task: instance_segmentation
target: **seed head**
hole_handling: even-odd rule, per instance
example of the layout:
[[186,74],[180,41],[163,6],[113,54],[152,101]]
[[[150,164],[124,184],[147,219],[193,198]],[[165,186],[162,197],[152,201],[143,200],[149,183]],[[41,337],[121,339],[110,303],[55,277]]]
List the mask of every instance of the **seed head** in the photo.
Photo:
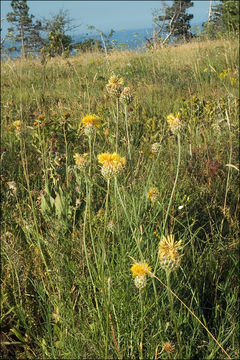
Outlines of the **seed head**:
[[181,240],[177,242],[175,242],[174,237],[172,234],[166,237],[164,235],[159,242],[158,250],[158,254],[160,262],[160,266],[166,270],[173,270],[177,269],[180,264],[181,256],[178,251],[182,248],[181,244]]
[[170,343],[171,342],[165,342],[163,346],[162,351],[166,351],[168,353],[172,353],[175,349],[175,345]]
[[126,104],[127,105],[129,105],[133,100],[133,95],[129,87],[125,87],[121,93],[120,97],[120,101]]
[[159,152],[161,145],[161,144],[157,142],[151,145],[151,153],[155,155],[156,154]]

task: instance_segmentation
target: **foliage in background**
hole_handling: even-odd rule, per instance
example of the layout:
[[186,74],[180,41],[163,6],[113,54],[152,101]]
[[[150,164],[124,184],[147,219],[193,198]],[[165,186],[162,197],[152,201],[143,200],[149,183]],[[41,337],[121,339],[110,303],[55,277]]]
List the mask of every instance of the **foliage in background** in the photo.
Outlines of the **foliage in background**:
[[66,10],[60,10],[57,14],[52,16],[53,18],[45,19],[44,24],[44,32],[48,35],[44,45],[43,50],[48,56],[52,57],[60,55],[68,56],[74,47],[74,43],[71,35],[68,35],[76,26],[71,25],[72,20],[69,16],[69,12]]
[[208,36],[209,38],[213,39],[218,37],[224,34],[230,34],[230,36],[238,36],[239,32],[239,24],[240,26],[239,19],[240,21],[239,12],[239,0],[220,0],[218,4],[213,7],[212,13],[209,21],[204,24],[204,31]]
[[[11,2],[12,12],[7,13],[7,21],[12,23],[12,27],[8,29],[8,33],[7,38],[14,43],[21,43],[21,54],[24,58],[29,52],[30,53],[37,50],[41,47],[42,43],[42,39],[40,35],[40,31],[42,30],[42,24],[38,19],[35,23],[33,20],[34,16],[29,13],[29,8],[27,4],[27,0],[12,0]],[[15,50],[15,48],[12,49]]]

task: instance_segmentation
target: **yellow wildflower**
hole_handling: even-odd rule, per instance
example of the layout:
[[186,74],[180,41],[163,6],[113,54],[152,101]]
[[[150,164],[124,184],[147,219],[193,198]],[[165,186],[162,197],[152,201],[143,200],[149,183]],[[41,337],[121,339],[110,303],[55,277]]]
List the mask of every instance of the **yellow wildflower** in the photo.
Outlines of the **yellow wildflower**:
[[122,91],[122,87],[124,83],[124,80],[120,77],[118,75],[114,75],[112,76],[111,76],[106,87],[109,94],[118,97],[120,97],[120,95]]
[[153,205],[157,199],[158,199],[159,195],[158,189],[155,187],[151,187],[148,192],[147,195],[147,196],[151,201]]
[[22,122],[19,120],[15,121],[11,124],[15,127],[16,131],[20,132],[22,128]]
[[136,286],[139,290],[143,289],[146,285],[147,281],[146,278],[146,274],[150,274],[148,273],[151,272],[151,267],[146,263],[135,263],[137,264],[133,264],[131,268],[133,279],[134,277],[134,282]]
[[158,255],[160,262],[161,267],[162,267],[167,270],[173,270],[177,268],[179,266],[181,257],[179,254],[179,250],[182,248],[181,245],[181,240],[177,242],[175,242],[174,237],[172,234],[166,237],[164,235],[159,242],[158,251]]
[[151,267],[146,263],[137,263],[133,264],[131,268],[132,274],[132,275],[134,278],[138,276],[143,276],[150,273],[148,272],[151,272]]
[[99,128],[100,126],[100,124],[101,118],[95,115],[90,114],[83,117],[82,122],[84,125],[85,126],[94,126]]
[[126,161],[125,157],[121,157],[115,152],[113,153],[103,153],[98,155],[98,159],[99,163],[103,165],[101,171],[103,176],[109,179],[109,178],[118,174],[123,168],[126,162]]
[[85,134],[88,135],[92,135],[92,134],[95,130],[95,129],[100,127],[101,118],[95,115],[89,114],[84,117],[83,118],[81,122],[82,122],[85,128]]
[[182,126],[182,124],[179,118],[180,116],[180,114],[178,113],[175,115],[173,115],[172,113],[167,116],[167,121],[169,125],[171,130],[174,134],[178,132]]
[[231,76],[230,81],[233,86],[237,81],[237,79],[233,77],[232,78]]

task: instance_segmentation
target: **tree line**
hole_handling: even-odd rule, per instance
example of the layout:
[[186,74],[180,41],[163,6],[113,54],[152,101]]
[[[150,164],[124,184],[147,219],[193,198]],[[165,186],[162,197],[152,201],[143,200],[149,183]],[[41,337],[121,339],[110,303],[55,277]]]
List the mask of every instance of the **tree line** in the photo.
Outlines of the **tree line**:
[[[85,51],[93,48],[106,51],[112,47],[110,39],[114,32],[112,29],[107,35],[98,29],[101,40],[91,38],[78,42],[74,42],[71,33],[77,26],[72,26],[73,20],[69,16],[68,11],[61,10],[49,19],[37,20],[34,15],[30,14],[27,0],[12,0],[11,5],[12,11],[8,13],[6,19],[11,25],[8,29],[8,33],[6,38],[12,42],[12,47],[9,48],[10,51],[20,51],[23,58],[30,53],[41,53],[47,56],[52,57],[59,55],[68,56],[72,50]],[[194,16],[188,10],[195,4],[190,0],[174,0],[171,6],[167,6],[162,0],[162,5],[161,10],[157,9],[153,11],[153,18],[154,28],[152,36],[146,38],[148,47],[162,46],[174,41],[188,41],[195,36],[192,32],[190,22]],[[216,37],[220,33],[232,32],[237,33],[239,30],[239,0],[220,0],[213,7],[210,0],[211,13],[207,22],[203,26],[202,32],[212,38]],[[88,29],[95,29],[93,26]],[[3,40],[0,45],[3,46]]]

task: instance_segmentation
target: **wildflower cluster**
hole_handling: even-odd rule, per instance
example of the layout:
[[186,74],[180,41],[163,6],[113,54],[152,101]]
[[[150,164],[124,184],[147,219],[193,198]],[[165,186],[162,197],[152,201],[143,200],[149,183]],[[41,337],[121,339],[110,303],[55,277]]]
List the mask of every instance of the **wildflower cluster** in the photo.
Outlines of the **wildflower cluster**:
[[118,98],[120,98],[120,101],[125,104],[128,105],[133,101],[133,95],[129,87],[124,87],[123,89],[124,81],[119,75],[114,75],[112,76],[111,76],[106,86],[107,90],[109,94]]
[[220,79],[225,79],[227,77],[233,86],[236,82],[237,84],[237,79],[235,77],[231,77],[231,68],[226,68],[228,69],[225,69],[218,75]]
[[151,271],[151,267],[146,263],[135,263],[137,264],[133,264],[131,268],[133,279],[134,277],[134,282],[137,288],[140,290],[146,286],[146,274],[149,274]]
[[121,157],[115,152],[111,154],[109,153],[103,153],[98,155],[98,159],[99,163],[103,165],[101,169],[101,172],[104,177],[108,179],[119,174],[119,173],[123,168],[127,160],[123,157]]
[[95,115],[91,114],[90,114],[83,117],[82,122],[85,128],[84,131],[87,136],[91,136],[94,132],[96,129],[100,127],[101,118]]

